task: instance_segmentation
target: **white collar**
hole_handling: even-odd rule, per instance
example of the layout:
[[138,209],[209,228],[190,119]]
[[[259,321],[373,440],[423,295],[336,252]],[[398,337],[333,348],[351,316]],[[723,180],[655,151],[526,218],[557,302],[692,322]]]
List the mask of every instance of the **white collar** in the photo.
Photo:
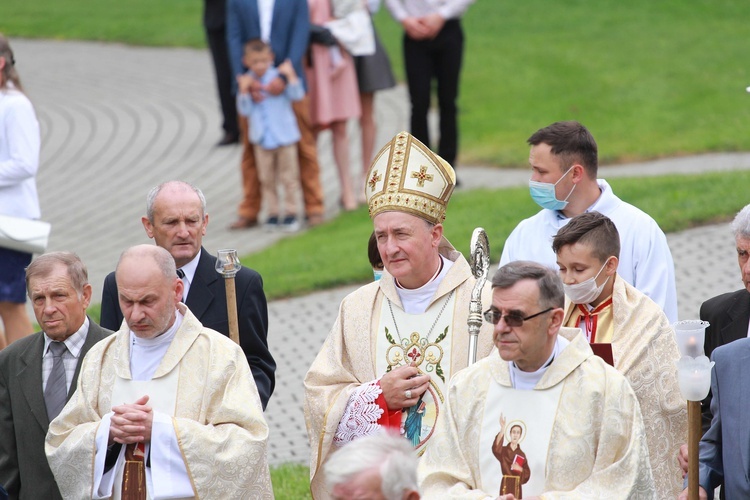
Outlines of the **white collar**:
[[396,290],[402,304],[404,311],[410,314],[422,314],[427,310],[439,287],[442,281],[454,263],[440,254],[443,269],[439,269],[433,277],[424,285],[416,289],[407,289],[400,287],[396,281]]
[[525,372],[519,369],[513,361],[508,362],[512,387],[521,390],[532,390],[538,383],[559,354],[571,343],[568,340],[558,334],[553,350],[550,356],[541,368],[533,372]]
[[189,282],[187,283],[192,283],[194,278],[195,273],[202,253],[202,248],[190,262],[179,268],[185,273],[185,279]]

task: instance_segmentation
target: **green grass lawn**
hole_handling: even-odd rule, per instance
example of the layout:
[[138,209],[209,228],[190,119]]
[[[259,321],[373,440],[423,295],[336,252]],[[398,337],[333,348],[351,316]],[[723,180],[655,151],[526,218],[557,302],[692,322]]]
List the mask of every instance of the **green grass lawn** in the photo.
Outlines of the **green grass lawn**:
[[286,464],[271,468],[271,476],[275,498],[278,500],[303,500],[312,498],[310,491],[309,478],[309,467],[296,464]]
[[[269,299],[310,292],[340,285],[365,282],[372,279],[366,251],[367,242],[373,227],[365,207],[356,211],[343,214],[334,220],[304,233],[284,239],[267,249],[242,259],[243,264],[258,270],[264,278],[265,291]],[[736,186],[750,184],[750,171],[679,176],[675,175],[641,179],[631,178],[613,179],[609,181],[618,196],[651,214],[665,232],[677,231],[693,226],[730,218],[748,202],[746,197],[738,196]],[[476,226],[483,226],[488,233],[492,262],[498,262],[506,238],[519,221],[536,213],[539,209],[530,198],[527,187],[457,192],[451,199],[445,224],[445,235],[459,251],[468,256],[471,233]]]
[[[750,118],[750,96],[744,90],[750,83],[750,70],[746,55],[747,21],[750,17],[750,2],[739,0],[631,0],[625,3],[616,0],[551,2],[544,0],[509,2],[486,0],[473,3],[464,18],[466,45],[460,104],[462,163],[477,162],[505,165],[525,164],[528,152],[523,142],[534,130],[560,119],[577,119],[587,125],[599,142],[602,163],[710,151],[750,150],[750,136],[744,128]],[[132,44],[203,47],[200,1],[171,0],[118,2],[111,0],[3,0],[0,30],[11,36],[119,41]],[[401,29],[383,8],[375,20],[398,75],[402,78]]]

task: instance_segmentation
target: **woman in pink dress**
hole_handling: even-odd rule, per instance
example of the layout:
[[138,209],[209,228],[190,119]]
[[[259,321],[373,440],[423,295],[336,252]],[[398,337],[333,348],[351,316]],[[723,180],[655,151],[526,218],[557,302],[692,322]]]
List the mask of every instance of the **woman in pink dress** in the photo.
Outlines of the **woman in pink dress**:
[[[310,114],[316,133],[326,129],[331,129],[333,140],[333,150],[341,185],[341,203],[344,210],[354,210],[357,206],[357,199],[354,192],[349,164],[349,147],[346,126],[349,119],[360,117],[361,111],[356,73],[352,57],[339,45],[328,46],[311,42],[309,49],[309,56],[306,61],[305,68],[310,100]],[[308,0],[311,22],[315,25],[322,25],[333,19],[330,0]]]

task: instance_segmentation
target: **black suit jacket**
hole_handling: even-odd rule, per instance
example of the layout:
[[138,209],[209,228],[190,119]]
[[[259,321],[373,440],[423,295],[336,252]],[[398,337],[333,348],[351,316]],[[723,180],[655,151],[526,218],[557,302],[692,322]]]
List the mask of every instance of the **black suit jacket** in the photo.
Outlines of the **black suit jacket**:
[[[260,275],[252,269],[242,267],[235,278],[239,327],[240,345],[247,357],[264,409],[274,389],[276,364],[268,348],[267,339],[268,321],[267,304]],[[191,283],[186,305],[204,326],[229,336],[229,329],[224,278],[215,271],[216,258],[202,248],[200,259],[193,279]],[[105,278],[102,296],[101,313],[101,326],[118,331],[124,319],[119,305],[116,280],[114,271]]]
[[[62,499],[46,458],[44,445],[49,423],[43,394],[42,363],[44,335],[39,332],[15,342],[0,352],[0,484],[4,485],[11,499]],[[91,347],[113,332],[103,329],[89,318],[89,329],[70,388],[68,400],[75,390],[82,360]]]
[[[706,334],[704,348],[706,356],[710,358],[714,349],[720,346],[748,336],[748,327],[750,320],[750,293],[745,288],[737,291],[723,294],[709,299],[702,304],[700,310],[700,318],[710,323],[706,330]],[[703,420],[702,424],[704,434],[711,425],[712,414],[710,410],[711,392],[702,403]]]

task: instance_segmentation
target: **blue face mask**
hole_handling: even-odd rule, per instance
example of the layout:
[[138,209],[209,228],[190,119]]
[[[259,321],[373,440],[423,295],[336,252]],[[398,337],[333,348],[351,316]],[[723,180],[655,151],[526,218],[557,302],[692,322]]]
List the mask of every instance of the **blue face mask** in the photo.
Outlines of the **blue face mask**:
[[545,209],[556,210],[562,210],[567,206],[569,198],[576,186],[575,184],[566,198],[562,201],[557,199],[555,191],[556,184],[560,182],[573,168],[569,168],[565,173],[556,183],[544,183],[530,180],[529,182],[530,194],[533,200],[541,207]]
[[373,269],[374,279],[374,281],[376,281],[380,280],[383,274],[383,270],[379,270]]

